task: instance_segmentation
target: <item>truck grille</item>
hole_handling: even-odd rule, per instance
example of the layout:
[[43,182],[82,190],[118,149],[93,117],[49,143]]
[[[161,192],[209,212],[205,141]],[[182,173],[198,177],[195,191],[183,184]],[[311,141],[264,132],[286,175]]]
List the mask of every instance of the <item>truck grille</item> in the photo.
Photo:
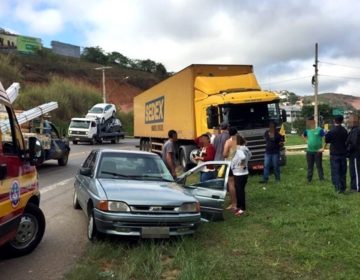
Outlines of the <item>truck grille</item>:
[[246,137],[247,145],[250,150],[252,153],[252,157],[250,161],[250,163],[253,162],[263,162],[266,145],[265,139],[264,139],[263,135],[259,135],[257,136],[248,136]]
[[85,135],[88,133],[84,131],[72,131],[72,133],[70,134],[77,135]]

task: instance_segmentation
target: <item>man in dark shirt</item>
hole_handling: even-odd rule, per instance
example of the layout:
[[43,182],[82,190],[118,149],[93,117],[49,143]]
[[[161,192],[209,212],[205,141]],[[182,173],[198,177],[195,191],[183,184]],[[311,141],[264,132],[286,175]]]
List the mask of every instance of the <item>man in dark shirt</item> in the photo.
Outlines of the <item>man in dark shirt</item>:
[[351,191],[360,192],[360,132],[359,121],[358,116],[352,114],[349,118],[348,124],[351,129],[348,136],[346,143],[347,150],[349,157],[349,169],[351,182],[350,183],[350,187]]
[[338,115],[334,119],[334,126],[325,136],[325,143],[324,150],[329,143],[330,145],[330,162],[332,182],[335,188],[338,193],[344,193],[346,188],[346,173],[347,169],[346,154],[347,154],[346,147],[346,142],[348,134],[345,128],[341,125],[343,121],[343,116]]
[[277,131],[276,127],[275,122],[270,122],[269,129],[265,132],[264,136],[266,143],[266,147],[264,161],[264,165],[263,180],[259,183],[267,183],[269,178],[271,165],[273,168],[276,181],[280,181],[280,166],[279,162],[280,158],[280,150],[282,145],[284,141],[284,137]]
[[224,122],[220,124],[221,133],[215,136],[214,142],[213,144],[216,151],[214,160],[224,160],[223,154],[224,148],[225,143],[230,137],[228,130],[228,123]]

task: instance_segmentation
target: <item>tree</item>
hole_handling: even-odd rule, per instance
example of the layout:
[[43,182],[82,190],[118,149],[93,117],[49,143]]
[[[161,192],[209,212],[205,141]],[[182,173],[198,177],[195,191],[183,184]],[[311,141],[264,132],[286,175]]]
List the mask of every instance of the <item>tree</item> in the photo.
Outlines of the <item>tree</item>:
[[[323,120],[324,123],[331,123],[333,117],[332,113],[333,107],[327,104],[319,104],[318,107],[319,116],[321,116]],[[314,116],[314,106],[312,105],[307,105],[302,107],[302,116],[306,119],[310,117]]]
[[299,99],[299,98],[295,93],[291,92],[288,93],[288,98],[287,98],[289,103],[292,105],[294,105]]
[[131,66],[130,61],[130,59],[118,52],[112,52],[107,54],[107,59],[109,64],[113,64],[115,63],[121,66],[125,67],[129,67]]
[[169,77],[168,76],[168,75],[167,71],[165,67],[162,63],[157,63],[156,66],[155,75],[162,79]]
[[92,62],[97,63],[102,65],[106,65],[108,61],[108,59],[103,50],[103,49],[98,46],[94,47],[88,47],[84,48],[83,53],[82,51],[81,57],[90,62]]

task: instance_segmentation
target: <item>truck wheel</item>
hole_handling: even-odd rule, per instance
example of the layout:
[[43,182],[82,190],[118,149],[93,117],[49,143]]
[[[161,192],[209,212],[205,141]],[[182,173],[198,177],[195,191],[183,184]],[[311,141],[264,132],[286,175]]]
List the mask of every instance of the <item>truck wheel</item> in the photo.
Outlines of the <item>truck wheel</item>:
[[140,151],[143,151],[144,149],[144,140],[142,139],[140,139],[140,142],[139,147]]
[[24,255],[29,253],[35,249],[42,239],[45,229],[45,218],[43,213],[39,207],[31,203],[29,203],[26,207],[21,219],[15,239],[6,244],[6,248],[10,255],[15,257]]
[[64,154],[62,158],[58,160],[58,165],[61,166],[66,166],[68,162],[69,153],[65,153],[67,154]]
[[72,141],[73,144],[76,145],[79,143],[76,141]]
[[73,208],[75,209],[79,209],[81,208],[79,203],[78,201],[77,194],[74,188],[73,199]]
[[90,145],[95,145],[96,143],[96,141],[94,137],[93,137],[90,142]]

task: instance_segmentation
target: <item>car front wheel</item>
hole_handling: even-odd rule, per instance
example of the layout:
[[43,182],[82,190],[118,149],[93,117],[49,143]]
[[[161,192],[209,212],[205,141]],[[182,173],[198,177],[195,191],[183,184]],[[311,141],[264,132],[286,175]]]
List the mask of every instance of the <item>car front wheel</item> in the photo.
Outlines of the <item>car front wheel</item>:
[[9,253],[13,256],[21,256],[29,253],[35,249],[42,239],[43,235],[45,231],[45,218],[43,213],[39,207],[31,203],[26,206],[24,213],[21,218],[15,238],[6,245]]
[[98,232],[95,221],[93,210],[89,213],[88,222],[88,227],[87,234],[88,238],[90,241],[94,241],[100,238],[102,233]]

